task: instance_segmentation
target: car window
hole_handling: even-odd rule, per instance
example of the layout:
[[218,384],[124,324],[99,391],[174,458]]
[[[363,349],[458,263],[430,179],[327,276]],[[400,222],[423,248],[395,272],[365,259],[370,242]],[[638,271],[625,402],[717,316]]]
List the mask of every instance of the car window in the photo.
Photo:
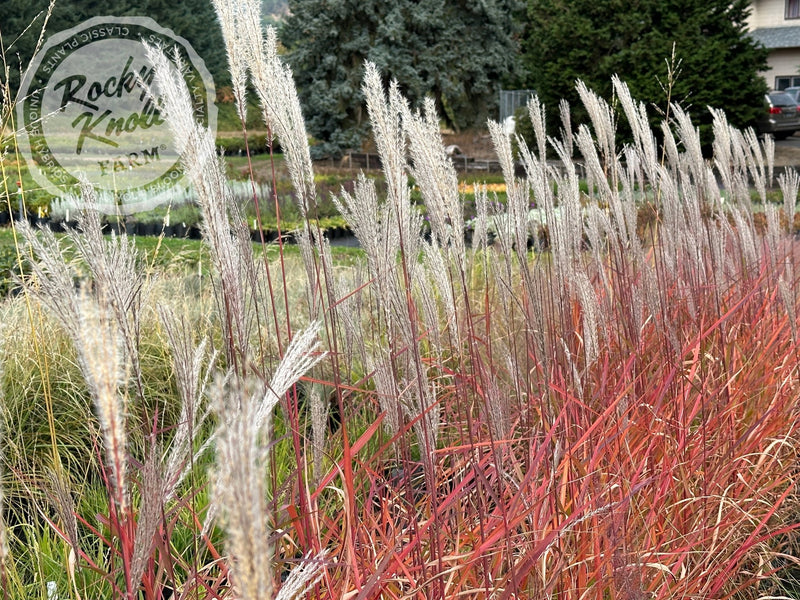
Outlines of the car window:
[[788,93],[770,93],[769,96],[771,101],[774,106],[790,106],[797,103]]

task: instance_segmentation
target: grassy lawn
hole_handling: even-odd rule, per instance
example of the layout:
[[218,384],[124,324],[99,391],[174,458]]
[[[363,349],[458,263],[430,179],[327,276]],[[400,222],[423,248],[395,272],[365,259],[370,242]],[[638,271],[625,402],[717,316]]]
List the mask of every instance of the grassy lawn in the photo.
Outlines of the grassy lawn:
[[[155,272],[162,271],[166,269],[184,271],[208,270],[210,266],[207,246],[201,240],[156,236],[134,236],[136,249],[140,253],[142,262]],[[11,226],[0,227],[0,293],[7,294],[15,285],[13,281],[14,274],[19,274],[19,253],[23,254],[23,265],[29,256],[19,236]],[[364,254],[360,248],[334,245],[332,249],[332,256],[338,266],[352,266],[363,260]],[[273,262],[278,261],[280,251],[278,243],[274,241],[262,247],[260,243],[254,241],[253,246],[257,256],[266,256],[268,261]],[[283,246],[284,255],[292,260],[298,260],[300,251],[296,244],[288,243]]]

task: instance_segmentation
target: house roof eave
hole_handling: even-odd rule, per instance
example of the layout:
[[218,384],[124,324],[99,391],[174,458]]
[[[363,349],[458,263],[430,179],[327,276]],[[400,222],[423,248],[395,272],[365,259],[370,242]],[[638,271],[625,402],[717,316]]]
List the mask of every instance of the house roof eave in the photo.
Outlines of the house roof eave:
[[767,49],[794,48],[800,48],[800,24],[794,26],[790,26],[766,28],[758,28],[750,31],[750,36],[755,40],[759,42]]

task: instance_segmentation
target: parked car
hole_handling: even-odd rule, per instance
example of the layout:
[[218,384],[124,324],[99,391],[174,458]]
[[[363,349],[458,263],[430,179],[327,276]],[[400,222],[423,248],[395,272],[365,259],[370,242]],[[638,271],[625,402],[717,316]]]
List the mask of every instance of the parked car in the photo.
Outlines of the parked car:
[[757,124],[758,133],[762,135],[769,133],[779,140],[785,139],[800,129],[800,107],[790,94],[785,92],[771,92],[765,96],[765,113]]
[[796,87],[789,87],[781,91],[788,94],[792,96],[796,103],[800,104],[800,87],[794,86]]

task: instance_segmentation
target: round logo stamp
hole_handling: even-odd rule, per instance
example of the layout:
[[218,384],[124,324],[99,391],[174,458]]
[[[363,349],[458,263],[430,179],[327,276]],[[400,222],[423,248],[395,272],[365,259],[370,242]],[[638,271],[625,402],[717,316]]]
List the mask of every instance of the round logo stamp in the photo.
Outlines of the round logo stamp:
[[159,110],[159,91],[154,81],[154,69],[146,56],[143,41],[160,47],[172,57],[176,51],[182,64],[181,73],[190,93],[196,120],[216,132],[215,90],[212,79],[202,60],[185,40],[147,17],[109,17],[95,17],[77,26],[50,36],[34,59],[21,84],[21,100],[17,106],[18,122],[24,125],[20,145],[34,180],[55,196],[75,196],[79,176],[83,176],[96,188],[102,212],[127,214],[152,208],[171,197],[170,191],[183,178],[179,156],[168,125]]

